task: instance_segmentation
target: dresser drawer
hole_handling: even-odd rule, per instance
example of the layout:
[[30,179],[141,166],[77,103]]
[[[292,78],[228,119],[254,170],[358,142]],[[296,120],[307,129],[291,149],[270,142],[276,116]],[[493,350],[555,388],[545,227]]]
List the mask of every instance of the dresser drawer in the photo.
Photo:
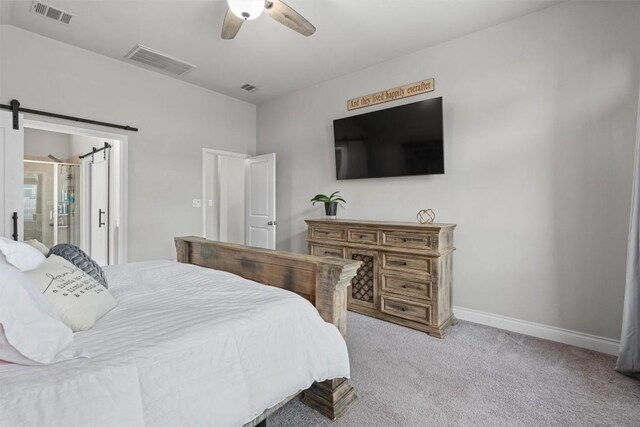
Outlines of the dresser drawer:
[[382,244],[396,247],[428,249],[432,249],[436,239],[434,234],[419,232],[383,231],[382,232]]
[[313,239],[332,240],[341,241],[345,240],[345,229],[337,227],[319,227],[313,226],[311,229],[311,238]]
[[384,253],[382,255],[382,268],[386,269],[405,270],[413,270],[424,273],[431,274],[431,259],[427,257],[422,257],[402,254]]
[[349,229],[347,238],[349,242],[358,242],[370,244],[378,244],[378,231],[367,230]]
[[398,294],[412,298],[417,298],[427,300],[431,300],[432,296],[432,280],[422,280],[418,278],[404,277],[394,275],[386,273],[381,273],[381,292]]
[[335,247],[325,246],[313,244],[311,247],[311,255],[325,257],[331,257],[344,258],[344,249]]
[[390,315],[426,324],[431,324],[431,305],[427,304],[420,304],[390,297],[385,295],[381,295],[381,311]]

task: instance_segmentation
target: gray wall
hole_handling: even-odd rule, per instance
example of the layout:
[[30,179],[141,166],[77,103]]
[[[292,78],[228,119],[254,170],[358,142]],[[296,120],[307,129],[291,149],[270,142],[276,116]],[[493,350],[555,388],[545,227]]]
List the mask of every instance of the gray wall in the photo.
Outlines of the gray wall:
[[[206,186],[206,197],[202,204],[207,205],[206,212],[206,238],[240,244],[245,244],[245,173],[244,158],[228,156],[210,152],[205,154]],[[213,206],[207,206],[210,201]]]
[[40,159],[51,161],[47,156],[50,154],[64,161],[79,162],[78,156],[90,152],[93,147],[100,147],[104,144],[104,139],[42,130],[30,128],[25,128],[24,133],[24,151],[25,157],[36,157]]
[[66,162],[71,155],[70,148],[71,138],[69,134],[44,131],[36,129],[30,129],[28,128],[24,130],[24,153],[25,157],[29,156],[52,161],[47,157],[50,154]]
[[245,160],[241,158],[226,156],[219,156],[219,167],[225,171],[220,177],[220,194],[225,197],[219,200],[224,228],[222,226],[220,231],[226,235],[223,241],[234,243],[245,244],[245,223],[244,219],[245,215]]
[[94,147],[99,148],[103,147],[105,142],[103,138],[99,138],[91,137],[80,135],[70,135],[70,155],[76,158],[87,153],[91,152]]
[[[277,248],[305,253],[305,218],[324,215],[321,206],[312,207],[308,200],[316,193],[340,190],[349,203],[338,215],[349,218],[414,221],[419,208],[434,208],[438,221],[457,223],[454,280],[454,305],[611,338],[620,337],[639,74],[640,4],[633,2],[569,2],[282,97],[258,106],[258,153],[278,153],[277,189],[278,223]],[[355,114],[438,96],[444,97],[446,175],[343,181],[336,181],[331,120],[350,115],[346,110],[347,99],[434,76],[436,92],[359,111]]]
[[90,118],[107,122],[127,124],[141,128],[139,133],[129,132],[129,215],[128,252],[130,261],[175,257],[173,237],[179,235],[201,235],[201,210],[192,208],[191,199],[201,197],[201,148],[206,147],[251,154],[255,152],[255,105],[244,102],[115,60],[3,24],[1,31],[2,45],[0,93],[3,103],[13,98],[18,98],[25,107]]

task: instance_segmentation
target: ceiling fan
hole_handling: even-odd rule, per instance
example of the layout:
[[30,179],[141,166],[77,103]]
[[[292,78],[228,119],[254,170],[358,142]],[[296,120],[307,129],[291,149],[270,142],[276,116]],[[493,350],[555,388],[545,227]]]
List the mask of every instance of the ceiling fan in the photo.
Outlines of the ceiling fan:
[[264,11],[275,20],[293,30],[305,36],[310,36],[315,33],[316,28],[301,15],[283,2],[279,0],[226,0],[229,7],[224,19],[221,35],[222,39],[233,39],[238,32],[244,21],[258,18],[261,14]]

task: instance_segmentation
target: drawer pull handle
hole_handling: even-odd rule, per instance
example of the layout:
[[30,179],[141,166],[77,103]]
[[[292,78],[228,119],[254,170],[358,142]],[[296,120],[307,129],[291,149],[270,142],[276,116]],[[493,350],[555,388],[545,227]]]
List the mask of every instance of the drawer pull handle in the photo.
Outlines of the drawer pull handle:
[[409,309],[405,306],[396,304],[387,304],[388,307],[394,309],[398,310],[403,311],[403,312],[408,310]]
[[407,239],[406,238],[402,238],[403,243],[404,242],[407,242]]
[[363,239],[365,236],[361,234],[359,235],[358,236],[359,239]]
[[404,284],[403,283],[402,288],[406,288],[405,289],[408,287],[406,286],[408,285]]

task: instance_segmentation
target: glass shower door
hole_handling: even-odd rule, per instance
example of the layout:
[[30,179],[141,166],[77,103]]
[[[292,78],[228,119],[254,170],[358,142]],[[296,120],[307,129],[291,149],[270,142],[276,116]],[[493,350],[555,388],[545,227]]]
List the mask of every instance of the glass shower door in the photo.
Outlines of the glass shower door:
[[35,239],[50,247],[54,245],[54,231],[52,223],[53,219],[54,195],[54,180],[55,172],[53,163],[24,161],[24,212],[23,216],[24,222],[24,241]]
[[58,197],[57,211],[58,215],[57,224],[57,243],[69,243],[77,246],[81,245],[80,203],[77,197],[78,192],[76,191],[80,181],[80,165],[58,164],[57,167],[57,185],[58,189],[57,193]]
[[81,170],[80,165],[67,164],[24,160],[24,240],[35,239],[50,247],[60,243],[69,243],[79,246],[81,245],[81,204],[78,197],[81,180],[80,174]]

